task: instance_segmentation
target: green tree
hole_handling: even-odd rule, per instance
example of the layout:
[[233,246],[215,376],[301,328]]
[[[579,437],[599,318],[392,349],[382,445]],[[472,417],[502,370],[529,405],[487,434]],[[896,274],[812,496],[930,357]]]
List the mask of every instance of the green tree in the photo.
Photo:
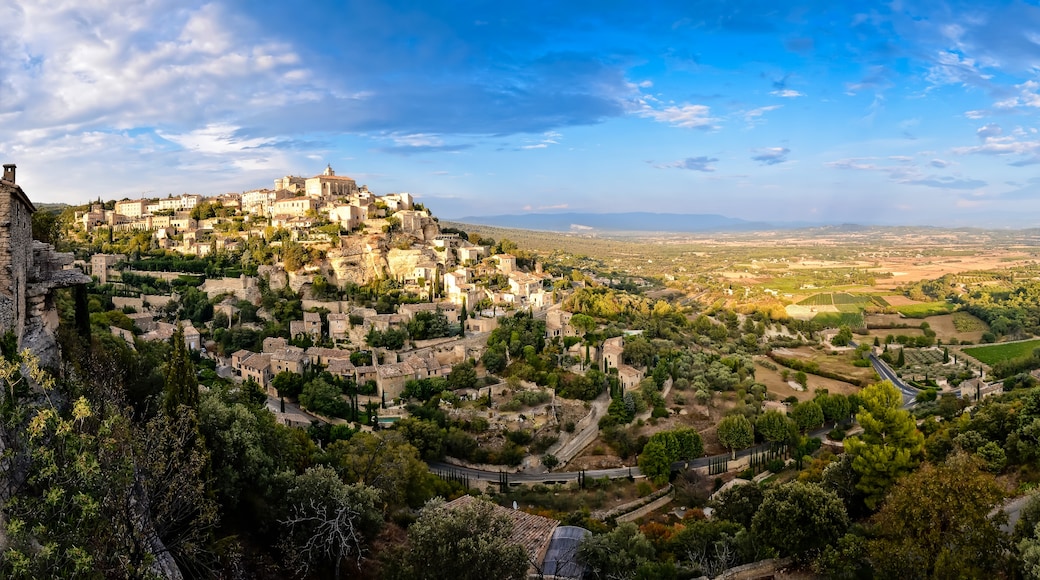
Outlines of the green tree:
[[306,383],[303,388],[299,397],[300,404],[304,407],[318,413],[335,417],[345,417],[348,411],[348,407],[339,387],[319,377]]
[[193,363],[188,352],[182,326],[178,324],[177,328],[172,338],[172,351],[170,360],[167,364],[165,376],[164,409],[167,414],[172,416],[178,413],[178,408],[183,405],[193,410],[197,411],[199,403],[198,377]]
[[703,454],[703,445],[700,435],[692,429],[677,429],[679,430],[658,432],[651,436],[639,457],[639,465],[642,473],[659,484],[665,483],[670,475],[672,464],[677,461],[696,458]]
[[917,429],[914,418],[902,408],[902,394],[891,382],[885,381],[865,388],[860,394],[863,406],[856,417],[864,432],[845,440],[845,450],[853,459],[852,467],[860,478],[856,488],[865,495],[866,506],[874,510],[897,479],[913,471],[921,461],[923,454],[924,435]]
[[360,483],[380,491],[382,504],[387,506],[388,511],[404,506],[419,507],[427,500],[432,488],[431,476],[426,464],[421,461],[418,450],[408,442],[402,434],[395,431],[383,431],[376,433],[357,433],[347,440],[336,441],[328,447],[327,455],[343,480]]
[[711,506],[715,511],[714,518],[736,523],[747,529],[751,528],[753,519],[764,499],[764,490],[756,483],[751,482],[732,486],[720,492],[711,502]]
[[762,414],[756,421],[755,426],[758,433],[767,441],[773,443],[779,443],[789,440],[791,432],[791,422],[786,415],[775,410],[770,410]]
[[801,431],[804,433],[823,424],[824,420],[824,414],[819,404],[814,401],[805,401],[797,404],[791,412],[791,417]]
[[730,415],[722,419],[717,428],[717,436],[721,444],[725,447],[731,450],[733,459],[737,450],[746,448],[754,442],[754,428],[749,420],[743,415]]
[[842,325],[839,330],[839,331],[831,340],[832,345],[839,347],[846,347],[851,343],[853,338],[851,330],[847,325]]
[[408,580],[414,578],[433,580],[482,580],[486,579],[519,580],[526,578],[528,559],[523,547],[509,542],[513,527],[512,522],[507,516],[497,513],[494,504],[480,500],[474,500],[457,507],[447,508],[441,498],[434,498],[423,507],[417,520],[409,527],[407,547],[390,551],[384,563],[384,577],[390,580]]
[[447,376],[447,384],[450,389],[476,389],[479,383],[474,366],[468,359],[455,365]]
[[979,460],[966,455],[955,455],[939,466],[926,465],[897,483],[872,521],[875,539],[869,541],[871,559],[878,574],[883,578],[991,578],[1000,576],[1009,542],[998,526],[1007,519],[989,517],[989,513],[999,505],[1004,495],[1001,487],[992,475],[985,473]]
[[733,522],[714,518],[710,520],[692,520],[684,523],[684,527],[668,541],[667,550],[675,555],[678,561],[708,577],[717,577],[726,570],[743,564],[758,561],[770,556],[772,552],[763,546],[742,526]]
[[652,544],[634,523],[626,522],[619,525],[613,530],[604,534],[593,535],[582,541],[578,548],[577,557],[586,567],[586,573],[590,578],[601,579],[623,579],[636,578],[638,570],[643,566],[654,559],[656,552]]
[[827,421],[836,423],[847,419],[851,412],[851,405],[847,397],[841,394],[830,394],[822,393],[813,399],[820,407],[823,412],[824,418]]
[[837,495],[811,483],[791,482],[769,490],[753,519],[752,526],[754,533],[768,545],[774,548],[783,556],[803,557],[813,555],[824,547],[837,541],[848,529],[849,520],[843,504]]

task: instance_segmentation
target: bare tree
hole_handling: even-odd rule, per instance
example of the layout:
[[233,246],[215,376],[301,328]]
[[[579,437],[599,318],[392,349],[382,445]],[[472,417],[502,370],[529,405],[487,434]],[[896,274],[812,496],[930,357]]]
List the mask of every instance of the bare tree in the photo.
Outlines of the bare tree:
[[339,579],[342,560],[352,558],[359,567],[366,552],[366,542],[383,520],[378,509],[379,491],[361,484],[345,485],[333,469],[326,467],[314,467],[297,477],[294,488],[289,492],[290,504],[289,516],[280,522],[289,529],[287,550],[289,557],[298,561],[300,576],[306,576],[314,564],[332,562],[334,569],[334,578]]

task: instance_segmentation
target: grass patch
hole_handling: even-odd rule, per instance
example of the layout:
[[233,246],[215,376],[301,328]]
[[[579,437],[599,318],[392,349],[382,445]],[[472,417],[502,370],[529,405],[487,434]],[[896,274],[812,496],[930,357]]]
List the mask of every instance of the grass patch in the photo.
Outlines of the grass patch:
[[833,304],[832,294],[828,293],[822,293],[813,295],[799,302],[798,305],[807,306],[817,306],[826,305],[828,306]]
[[1031,355],[1034,349],[1040,348],[1040,339],[1021,342],[1000,344],[966,348],[962,349],[965,353],[988,365],[993,365],[1003,361],[1027,356]]
[[844,325],[854,328],[865,328],[864,318],[861,312],[821,313],[817,314],[812,320],[825,327],[839,328]]
[[943,301],[937,301],[931,302],[899,306],[895,307],[896,311],[910,318],[928,318],[926,317],[951,313],[958,307],[954,304]]

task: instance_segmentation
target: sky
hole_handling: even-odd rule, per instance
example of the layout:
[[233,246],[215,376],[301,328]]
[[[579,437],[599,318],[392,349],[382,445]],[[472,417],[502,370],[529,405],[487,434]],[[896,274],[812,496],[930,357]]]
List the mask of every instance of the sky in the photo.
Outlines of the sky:
[[39,203],[240,192],[268,186],[281,175],[317,176],[327,165],[379,194],[408,191],[442,218],[537,212],[657,212],[717,214],[757,221],[1015,227],[1040,226],[1040,9],[1035,2],[628,2],[607,0],[562,2],[379,1],[0,0],[0,161],[18,164],[18,183]]

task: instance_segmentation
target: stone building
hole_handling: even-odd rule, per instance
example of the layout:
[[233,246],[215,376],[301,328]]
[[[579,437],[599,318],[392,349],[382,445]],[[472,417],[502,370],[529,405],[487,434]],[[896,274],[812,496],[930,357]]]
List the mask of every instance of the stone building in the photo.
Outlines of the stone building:
[[306,179],[305,186],[306,195],[316,197],[326,198],[337,196],[347,196],[358,193],[358,189],[355,180],[349,177],[335,175],[335,171],[329,165],[321,175],[316,176]]
[[5,163],[0,181],[0,333],[13,332],[18,341],[19,348],[29,348],[36,353],[44,364],[57,364],[58,354],[54,333],[59,319],[52,298],[52,289],[89,283],[90,278],[77,269],[71,267],[74,258],[71,253],[56,253],[51,245],[32,240],[31,217],[36,208],[16,182],[16,165]]

